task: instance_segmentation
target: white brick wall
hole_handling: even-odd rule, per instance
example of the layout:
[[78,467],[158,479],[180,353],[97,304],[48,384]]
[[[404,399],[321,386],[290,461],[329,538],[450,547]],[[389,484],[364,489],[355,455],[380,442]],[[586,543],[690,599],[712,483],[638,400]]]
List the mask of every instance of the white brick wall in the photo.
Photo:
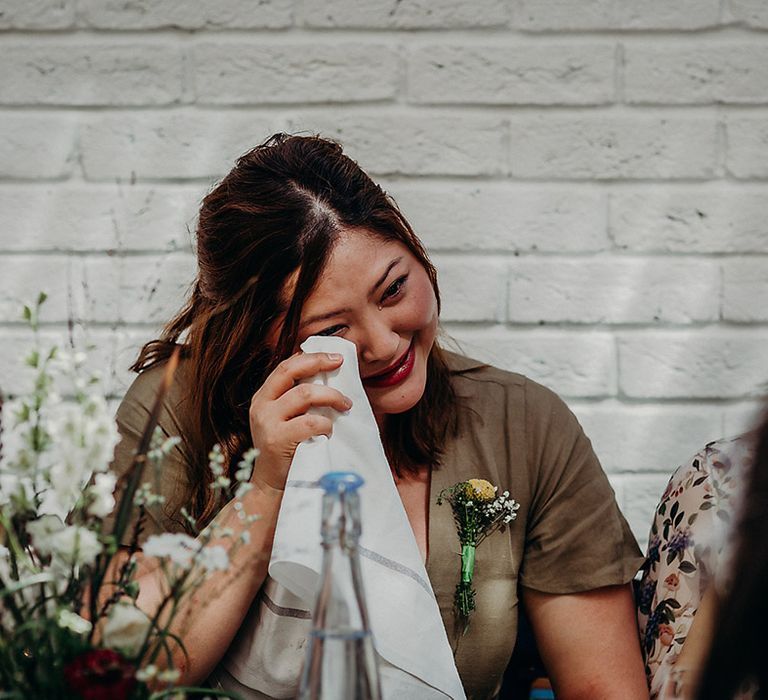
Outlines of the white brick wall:
[[349,152],[393,194],[430,249],[441,272],[445,329],[468,352],[543,382],[565,396],[583,422],[639,537],[644,540],[652,510],[671,468],[710,439],[740,431],[754,419],[768,376],[768,5],[764,0],[401,0],[219,0],[3,0],[0,14],[0,387],[18,393],[27,375],[20,363],[30,335],[18,321],[18,307],[44,287],[51,295],[43,316],[45,337],[66,333],[70,319],[87,321],[94,363],[106,371],[115,398],[124,390],[135,351],[179,306],[194,269],[191,235],[199,200],[237,155],[276,130],[319,132],[343,140]]

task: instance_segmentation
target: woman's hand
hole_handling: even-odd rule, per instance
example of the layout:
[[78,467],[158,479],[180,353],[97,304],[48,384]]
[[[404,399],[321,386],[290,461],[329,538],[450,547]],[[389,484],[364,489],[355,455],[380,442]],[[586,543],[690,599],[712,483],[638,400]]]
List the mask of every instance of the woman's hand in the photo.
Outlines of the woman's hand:
[[339,353],[305,353],[299,352],[279,364],[252,397],[249,412],[250,427],[253,444],[259,451],[252,481],[260,485],[280,490],[284,489],[289,467],[298,444],[311,437],[322,435],[330,436],[333,422],[325,416],[306,413],[312,407],[329,407],[340,412],[349,411],[353,402],[337,390],[330,387],[298,382],[322,372],[336,370],[344,360]]

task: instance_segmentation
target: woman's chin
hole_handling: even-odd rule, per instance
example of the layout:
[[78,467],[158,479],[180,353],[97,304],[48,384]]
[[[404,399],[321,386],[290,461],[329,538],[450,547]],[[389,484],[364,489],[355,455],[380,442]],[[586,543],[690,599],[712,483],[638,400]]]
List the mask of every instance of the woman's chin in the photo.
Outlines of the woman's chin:
[[423,396],[425,383],[424,381],[417,383],[412,381],[415,377],[405,383],[413,386],[394,387],[386,391],[378,390],[370,390],[366,392],[368,396],[373,412],[378,422],[382,416],[404,413],[414,407]]

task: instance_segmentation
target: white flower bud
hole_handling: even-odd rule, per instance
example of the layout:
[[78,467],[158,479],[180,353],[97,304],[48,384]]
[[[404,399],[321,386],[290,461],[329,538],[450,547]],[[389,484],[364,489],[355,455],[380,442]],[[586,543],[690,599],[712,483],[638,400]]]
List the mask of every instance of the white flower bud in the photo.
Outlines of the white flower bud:
[[103,641],[106,646],[124,651],[128,656],[135,655],[140,649],[145,639],[150,626],[150,620],[145,613],[135,606],[124,604],[117,604],[112,607],[103,630]]

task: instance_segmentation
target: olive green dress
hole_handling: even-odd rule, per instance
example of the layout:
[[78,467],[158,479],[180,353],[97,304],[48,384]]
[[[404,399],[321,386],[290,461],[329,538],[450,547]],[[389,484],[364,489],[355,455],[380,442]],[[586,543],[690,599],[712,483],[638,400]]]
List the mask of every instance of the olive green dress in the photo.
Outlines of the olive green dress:
[[[520,586],[552,594],[574,593],[631,581],[644,560],[616,503],[614,494],[589,442],[573,414],[553,392],[520,375],[503,371],[458,355],[447,353],[456,392],[460,399],[460,434],[447,444],[441,465],[432,472],[428,533],[429,552],[426,566],[455,655],[457,667],[469,698],[485,699],[495,697],[516,640]],[[486,479],[520,503],[517,519],[503,532],[494,533],[477,548],[475,571],[476,606],[468,632],[463,636],[456,630],[453,606],[454,589],[459,577],[459,544],[449,504],[436,505],[437,493],[470,477]],[[166,498],[166,505],[151,508],[143,535],[182,529],[177,509],[190,500],[186,471],[191,449],[184,440],[189,422],[189,405],[186,394],[192,380],[183,362],[164,402],[159,424],[165,433],[182,437],[164,466],[157,485]],[[116,450],[115,469],[119,472],[127,468],[152,404],[164,368],[157,367],[138,375],[118,410],[117,421],[123,440]]]

